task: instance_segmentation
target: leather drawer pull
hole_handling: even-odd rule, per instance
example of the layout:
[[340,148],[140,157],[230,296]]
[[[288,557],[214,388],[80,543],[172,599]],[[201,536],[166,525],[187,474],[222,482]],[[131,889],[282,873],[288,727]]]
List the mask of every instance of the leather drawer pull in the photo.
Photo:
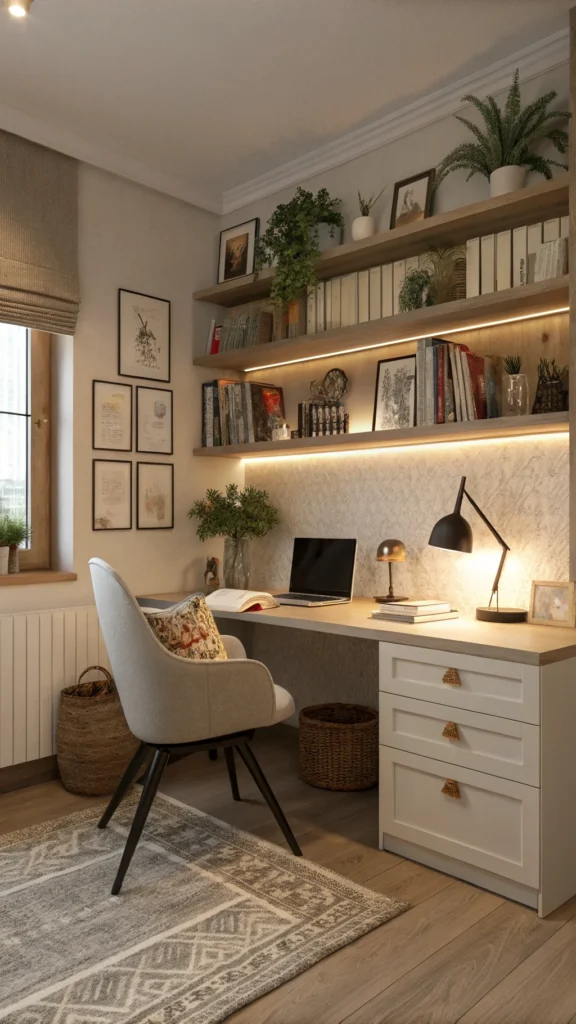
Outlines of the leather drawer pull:
[[455,722],[448,722],[444,728],[442,736],[451,740],[459,741],[461,737],[458,728]]
[[455,780],[447,779],[441,791],[443,794],[455,799],[460,799],[461,796],[458,784]]
[[446,684],[452,686],[457,687],[461,686],[461,682],[458,671],[453,668],[447,669],[442,678],[442,681]]

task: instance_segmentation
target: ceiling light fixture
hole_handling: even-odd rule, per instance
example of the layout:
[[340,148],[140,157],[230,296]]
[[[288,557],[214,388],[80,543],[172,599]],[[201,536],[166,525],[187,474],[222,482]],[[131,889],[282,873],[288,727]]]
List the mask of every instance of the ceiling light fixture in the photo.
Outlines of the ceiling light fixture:
[[24,18],[29,14],[32,0],[4,0],[5,4],[10,14],[17,18]]

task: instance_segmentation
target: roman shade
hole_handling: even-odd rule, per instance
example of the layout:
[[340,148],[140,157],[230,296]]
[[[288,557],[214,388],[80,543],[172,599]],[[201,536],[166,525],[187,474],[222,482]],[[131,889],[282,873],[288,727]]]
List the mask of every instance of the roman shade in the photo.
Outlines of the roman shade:
[[76,327],[79,305],[78,259],[77,252],[78,214],[78,183],[77,164],[75,160],[10,133],[0,131],[0,321],[49,332],[73,334]]

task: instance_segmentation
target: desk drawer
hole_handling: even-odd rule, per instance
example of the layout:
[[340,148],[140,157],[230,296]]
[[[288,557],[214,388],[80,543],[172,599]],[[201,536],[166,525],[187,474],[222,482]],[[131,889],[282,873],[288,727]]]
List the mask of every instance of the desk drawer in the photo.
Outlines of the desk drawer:
[[385,745],[530,785],[538,787],[540,778],[539,728],[533,725],[386,693],[380,693],[380,743]]
[[539,725],[539,683],[540,671],[538,667],[480,657],[386,643],[380,643],[380,690],[418,699]]
[[[535,888],[539,887],[539,789],[387,747],[380,746],[380,831]],[[443,794],[442,789],[448,780],[457,784],[458,798]]]

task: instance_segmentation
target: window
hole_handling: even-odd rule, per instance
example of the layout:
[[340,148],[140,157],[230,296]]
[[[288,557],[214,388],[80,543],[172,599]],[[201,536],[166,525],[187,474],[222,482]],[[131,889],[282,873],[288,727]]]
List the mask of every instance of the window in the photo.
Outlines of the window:
[[0,506],[11,515],[24,517],[32,529],[31,543],[21,553],[20,563],[22,569],[45,569],[50,567],[50,335],[21,327],[0,323]]

